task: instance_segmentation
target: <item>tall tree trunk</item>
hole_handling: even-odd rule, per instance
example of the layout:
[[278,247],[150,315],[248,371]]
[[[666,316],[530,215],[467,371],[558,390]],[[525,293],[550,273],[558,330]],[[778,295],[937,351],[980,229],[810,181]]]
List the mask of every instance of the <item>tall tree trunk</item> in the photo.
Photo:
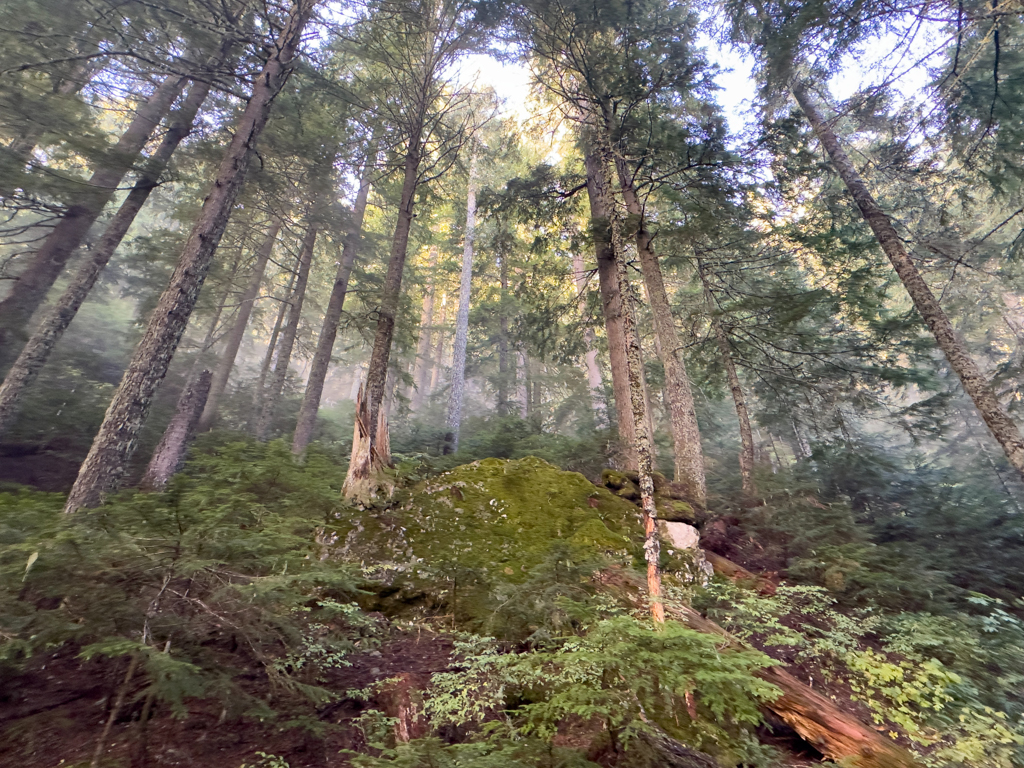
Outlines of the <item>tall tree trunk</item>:
[[452,377],[446,419],[445,454],[455,453],[458,447],[464,395],[469,316],[472,282],[473,251],[474,247],[476,204],[476,158],[474,153],[470,163],[467,197],[467,210],[459,300],[453,349]]
[[266,124],[273,101],[287,80],[295,54],[301,42],[302,32],[317,0],[295,0],[288,18],[254,87],[197,221],[184,245],[182,254],[169,282],[150,318],[148,326],[107,412],[66,503],[65,512],[98,505],[107,491],[116,487],[136,446],[138,434],[146,419],[157,387],[164,376],[189,319],[252,158],[259,136]]
[[744,493],[751,497],[755,492],[753,470],[755,462],[755,451],[753,437],[744,393],[736,369],[728,336],[720,320],[712,314],[711,321],[729,384],[738,418],[741,440],[741,448],[739,459],[742,487]]
[[407,254],[422,152],[423,114],[410,132],[396,228],[393,237],[388,267],[383,286],[376,331],[367,374],[366,388],[371,448],[376,436],[378,414],[382,402],[400,296],[402,278]]
[[645,286],[653,318],[659,353],[665,372],[666,399],[669,405],[669,420],[673,440],[675,481],[688,485],[699,503],[703,505],[706,497],[706,483],[703,453],[690,382],[680,350],[681,348],[659,261],[653,249],[652,237],[646,226],[645,212],[633,185],[633,181],[623,160],[616,158],[616,167],[626,209],[636,226],[635,239]]
[[[593,157],[595,184],[601,211],[607,213],[607,218],[596,220],[595,225],[606,231],[614,263],[621,306],[622,329],[626,360],[638,479],[641,495],[642,520],[645,531],[644,553],[647,566],[648,595],[652,618],[655,624],[663,624],[665,619],[664,606],[661,599],[660,546],[656,507],[654,499],[652,437],[649,428],[640,341],[637,331],[631,290],[629,286],[621,219],[616,207],[611,188],[612,153],[606,145]],[[588,183],[591,174],[588,167]]]
[[359,248],[376,155],[376,143],[374,139],[363,165],[362,176],[352,212],[349,229],[346,233],[341,260],[336,273],[335,280],[322,325],[293,439],[292,452],[297,455],[303,452],[311,440],[343,309],[350,277]]
[[[70,324],[155,187],[178,145],[191,132],[198,112],[208,95],[211,86],[206,82],[198,81],[193,84],[179,112],[161,143],[147,163],[142,174],[108,225],[95,249],[89,253],[71,283],[54,306],[48,311],[12,366],[0,389],[0,434],[10,427],[22,393],[29,387],[45,364],[58,341]],[[10,338],[0,344],[12,342]]]
[[[636,439],[630,405],[630,391],[628,365],[623,325],[622,299],[617,275],[616,260],[607,225],[594,233],[599,282],[608,344],[617,422],[624,469],[637,470]],[[601,190],[601,184],[607,182],[607,174],[601,169],[601,160],[592,152],[586,152],[585,157],[588,195],[592,222],[609,222],[611,213],[606,207],[606,201],[611,201],[610,190]]]
[[[604,387],[601,371],[597,360],[596,335],[589,325],[584,332],[584,339],[587,351],[585,357],[585,364],[588,386],[593,410],[599,423],[603,422],[605,416]],[[585,319],[587,312],[586,289],[587,281],[582,254],[575,251],[572,255],[574,279],[578,294],[578,303],[581,319]]]
[[437,327],[437,338],[431,362],[431,375],[429,385],[424,397],[428,397],[435,392],[440,383],[440,379],[443,372],[443,363],[445,340],[445,325],[447,321],[447,296],[442,292],[441,313],[440,321]]
[[168,481],[181,467],[184,462],[185,454],[195,434],[196,428],[210,389],[212,374],[209,370],[204,370],[192,381],[187,382],[178,401],[175,413],[153,455],[140,484],[142,490],[153,491],[162,489]]
[[879,243],[906,289],[916,308],[925,321],[950,365],[959,378],[965,391],[974,403],[981,417],[1003,450],[1010,464],[1024,476],[1024,439],[1019,428],[1006,412],[962,341],[957,335],[952,324],[904,247],[889,217],[879,207],[831,128],[821,114],[803,82],[793,79],[791,90]]
[[309,274],[317,236],[317,224],[311,220],[308,225],[303,240],[295,283],[288,311],[288,320],[281,334],[275,365],[269,388],[263,399],[262,407],[255,432],[256,439],[261,441],[265,440],[280,400],[286,379],[295,342],[297,337]]
[[209,394],[197,428],[201,432],[209,430],[215,419],[219,400],[226,388],[239,349],[249,322],[254,304],[259,293],[266,267],[273,252],[282,224],[280,218],[275,218],[257,254],[249,282],[241,298],[237,314],[213,375]]
[[507,256],[503,248],[499,246],[498,252],[499,268],[500,294],[498,350],[498,366],[497,407],[499,415],[504,416],[508,415],[512,412],[509,395],[510,387],[514,385],[515,371],[514,363],[510,366],[509,323],[507,308],[508,276]]
[[117,143],[101,161],[76,202],[69,207],[20,274],[10,293],[0,304],[0,368],[5,368],[13,359],[17,343],[25,339],[27,325],[71,257],[116,191],[122,180],[137,160],[141,151],[184,87],[188,77],[172,75],[164,79],[138,111]]
[[434,283],[434,272],[438,259],[438,246],[431,246],[429,257],[430,278],[423,298],[415,363],[414,362],[413,382],[414,390],[412,394],[411,407],[412,412],[418,412],[422,406],[430,383],[430,374],[431,370],[430,357],[435,288]]
[[277,347],[279,337],[284,324],[288,308],[291,304],[293,290],[297,276],[298,262],[296,262],[296,267],[290,273],[284,296],[281,300],[277,317],[273,326],[271,334],[253,393],[253,414],[250,425],[251,429],[255,430],[257,417],[262,410],[266,386],[266,381],[271,369]]

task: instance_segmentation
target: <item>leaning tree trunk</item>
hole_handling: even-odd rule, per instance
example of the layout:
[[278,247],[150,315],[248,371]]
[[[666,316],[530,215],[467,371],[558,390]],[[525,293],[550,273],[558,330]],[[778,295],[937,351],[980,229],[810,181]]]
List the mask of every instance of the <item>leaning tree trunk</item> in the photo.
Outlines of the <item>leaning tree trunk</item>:
[[363,173],[353,208],[350,225],[345,237],[341,259],[322,325],[293,439],[292,452],[297,455],[304,451],[311,440],[344,305],[349,280],[359,248],[364,218],[370,190],[376,150],[371,148],[363,165]]
[[108,225],[102,236],[54,307],[49,310],[20,353],[0,388],[0,435],[9,427],[16,412],[21,395],[37,377],[63,333],[67,329],[158,182],[159,178],[180,142],[191,132],[198,112],[208,95],[211,85],[203,80],[193,84],[176,118],[159,146],[147,163],[142,174]]
[[368,425],[371,445],[376,437],[377,418],[383,398],[397,312],[400,298],[402,277],[407,254],[422,153],[421,138],[424,127],[421,114],[419,120],[410,132],[404,166],[404,175],[398,212],[398,219],[393,237],[388,267],[383,286],[376,331],[367,373],[366,396],[369,413]]
[[[618,429],[622,448],[624,468],[634,470],[638,467],[634,424],[629,405],[631,401],[626,345],[623,328],[623,301],[618,280],[615,253],[606,227],[603,231],[594,233],[599,282],[604,313]],[[585,157],[588,195],[592,222],[608,222],[612,212],[606,208],[606,201],[611,201],[611,190],[601,190],[601,183],[607,183],[607,175],[601,167],[601,161],[593,152],[586,152]]]
[[[584,341],[586,346],[585,365],[587,373],[587,381],[593,410],[599,421],[603,423],[605,417],[604,388],[601,372],[597,359],[596,338],[593,328],[588,326],[584,332]],[[574,252],[572,257],[574,278],[578,294],[578,303],[581,319],[585,319],[587,312],[586,289],[587,283],[582,254]]]
[[665,622],[664,606],[661,597],[660,548],[656,506],[654,500],[652,436],[649,429],[640,341],[637,331],[632,296],[628,280],[621,217],[618,212],[612,192],[610,176],[612,161],[611,149],[605,144],[594,158],[595,187],[602,212],[607,212],[607,218],[595,221],[595,227],[604,230],[613,256],[621,307],[623,341],[625,348],[631,410],[643,523],[645,531],[644,553],[647,566],[647,582],[652,618],[657,625]]
[[213,376],[209,395],[197,427],[200,432],[210,429],[215,419],[219,400],[225,390],[257,297],[267,265],[273,252],[282,224],[281,220],[275,217],[265,239],[257,253],[251,276],[245,291],[241,298],[238,311]]
[[210,389],[212,374],[209,370],[203,370],[194,381],[188,382],[183,390],[176,407],[176,411],[153,455],[140,484],[142,490],[153,491],[162,489],[173,475],[180,469],[184,461],[185,454],[193,438]]
[[[404,175],[396,227],[392,241],[391,252],[383,287],[374,342],[368,367],[365,395],[367,412],[363,424],[368,436],[365,446],[369,454],[357,460],[354,456],[356,442],[353,446],[353,458],[349,466],[345,487],[357,494],[372,478],[362,473],[370,471],[375,473],[376,463],[383,454],[376,445],[381,407],[384,394],[391,349],[412,220],[422,152],[423,115],[419,114],[419,120],[410,132],[404,167]],[[346,490],[346,498],[353,498]],[[358,434],[359,424],[357,419],[356,431]]]
[[317,224],[311,221],[308,225],[302,244],[295,284],[291,297],[287,322],[281,334],[275,365],[269,388],[264,397],[255,432],[256,439],[261,441],[265,440],[282,394],[298,332],[317,234]]
[[475,183],[476,159],[475,155],[471,158],[467,195],[467,210],[463,258],[460,286],[459,303],[453,347],[453,356],[451,386],[447,411],[445,442],[443,453],[450,454],[458,450],[458,446],[464,396],[470,301],[471,297],[473,257],[476,207],[476,192]]
[[616,158],[616,168],[627,212],[636,223],[635,239],[645,286],[652,313],[659,351],[665,372],[666,398],[669,404],[669,422],[673,439],[675,481],[686,484],[698,503],[704,505],[706,497],[706,483],[703,453],[690,382],[680,351],[680,344],[659,261],[653,249],[653,239],[646,227],[645,212],[624,162]]
[[121,182],[187,82],[188,77],[172,75],[164,79],[138,111],[126,130],[84,186],[80,197],[69,207],[18,277],[9,295],[0,304],[0,369],[13,360],[14,348],[19,340],[24,340],[28,323],[71,257],[116,191]]
[[413,390],[410,407],[413,412],[418,412],[422,406],[430,383],[430,374],[431,370],[430,359],[435,287],[434,286],[434,272],[438,259],[438,246],[431,246],[429,256],[430,278],[423,297],[416,356],[413,375]]
[[951,367],[958,376],[965,391],[973,401],[980,415],[1003,450],[1010,464],[1024,476],[1024,439],[1019,428],[1002,406],[936,298],[904,247],[889,217],[879,207],[831,128],[821,114],[803,82],[793,79],[791,90],[879,243],[906,289],[916,308],[930,329]]
[[116,487],[136,446],[138,435],[148,414],[156,389],[163,378],[190,317],[255,150],[257,140],[267,122],[273,101],[287,80],[305,26],[317,0],[295,0],[288,18],[259,77],[255,81],[251,97],[240,119],[199,217],[184,246],[182,254],[169,282],[150,318],[146,331],[107,411],[102,425],[80,470],[65,507],[65,513],[98,505],[106,492]]

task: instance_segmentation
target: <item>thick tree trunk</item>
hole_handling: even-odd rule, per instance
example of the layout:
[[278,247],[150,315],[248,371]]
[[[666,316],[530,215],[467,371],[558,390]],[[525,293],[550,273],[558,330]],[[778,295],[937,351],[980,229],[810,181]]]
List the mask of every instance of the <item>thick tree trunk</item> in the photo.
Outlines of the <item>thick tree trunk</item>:
[[378,413],[382,402],[400,296],[402,278],[407,254],[422,152],[421,140],[423,128],[423,115],[419,115],[419,121],[410,132],[396,228],[393,236],[388,268],[383,286],[376,332],[367,374],[366,395],[368,403],[371,443],[375,439]]
[[[599,209],[607,214],[607,218],[595,221],[595,228],[607,230],[615,267],[621,306],[622,329],[628,377],[629,392],[641,502],[642,516],[645,532],[644,554],[647,565],[647,583],[651,614],[655,624],[665,623],[665,609],[661,598],[660,545],[656,507],[654,498],[652,437],[649,428],[640,342],[636,327],[635,312],[628,280],[621,218],[616,207],[611,186],[612,157],[610,149],[606,146],[594,158],[595,187],[600,205]],[[591,175],[588,167],[588,183]]]
[[425,399],[430,382],[431,366],[430,362],[431,340],[434,306],[434,269],[437,263],[439,254],[437,246],[431,246],[429,257],[430,278],[423,297],[416,356],[413,374],[413,389],[411,401],[411,409],[414,413],[419,411]]
[[219,400],[226,388],[239,349],[249,322],[254,304],[259,293],[266,267],[273,252],[282,224],[281,219],[275,218],[272,222],[267,235],[258,251],[249,282],[241,298],[238,311],[213,376],[209,395],[198,425],[198,431],[202,432],[210,429],[215,419]]
[[363,172],[353,209],[349,228],[344,241],[341,260],[336,273],[334,284],[325,314],[310,372],[293,439],[292,452],[297,455],[305,451],[312,437],[343,309],[349,280],[359,248],[371,184],[371,176],[374,164],[375,150],[371,150],[363,166]]
[[281,334],[274,370],[268,391],[265,393],[255,432],[256,440],[265,441],[281,398],[298,332],[317,234],[317,223],[310,221],[303,239],[295,284],[291,296],[287,322]]
[[904,247],[889,217],[879,207],[831,128],[822,116],[803,82],[793,80],[791,90],[879,243],[952,368],[959,378],[965,391],[974,403],[981,417],[1003,450],[1010,464],[1024,476],[1024,439],[1019,428],[1002,406],[936,298]]
[[301,41],[302,32],[317,0],[296,0],[261,75],[255,81],[252,95],[240,119],[199,217],[190,234],[169,283],[152,314],[146,331],[107,411],[103,422],[67,500],[65,512],[98,505],[106,492],[116,487],[136,446],[138,434],[146,419],[157,387],[164,376],[189,319],[252,158],[258,138],[266,124],[272,103],[289,76],[293,59]]
[[[345,498],[352,498],[364,492],[367,483],[372,484],[377,479],[361,473],[368,472],[376,473],[376,462],[383,455],[376,444],[378,426],[387,424],[379,418],[384,395],[391,350],[411,227],[423,147],[421,145],[424,115],[421,110],[409,132],[397,223],[393,237],[388,267],[383,286],[374,342],[368,367],[365,393],[367,412],[362,426],[367,430],[366,455],[356,459],[355,454],[357,443],[353,443],[353,458],[350,462],[345,484]],[[360,425],[357,412],[356,434],[359,435]]]
[[646,226],[645,213],[624,163],[617,159],[616,167],[627,212],[636,224],[635,240],[645,286],[654,322],[660,355],[665,372],[666,398],[669,404],[669,421],[673,439],[675,481],[690,485],[695,500],[703,504],[706,497],[706,481],[700,435],[689,378],[680,352],[681,348],[659,261],[653,249],[652,237]]
[[474,247],[476,204],[476,156],[471,159],[469,174],[467,197],[467,210],[463,257],[460,285],[459,302],[453,346],[453,357],[451,387],[447,409],[444,454],[454,453],[458,447],[464,395],[469,316],[472,282],[473,251]]
[[182,466],[186,452],[193,438],[210,389],[213,374],[208,370],[203,370],[194,381],[188,382],[183,390],[176,407],[176,411],[153,455],[140,484],[142,490],[153,491],[162,489],[168,481]]
[[54,307],[49,310],[20,353],[0,388],[0,435],[9,427],[15,414],[21,394],[29,387],[45,364],[55,346],[75,316],[158,182],[161,174],[180,143],[191,132],[197,114],[208,95],[210,88],[209,83],[197,81],[193,84],[176,118],[159,146],[147,163],[141,176],[108,225],[102,236]]
[[[606,417],[606,409],[604,399],[604,387],[601,371],[597,360],[596,335],[591,327],[587,327],[584,333],[584,339],[586,346],[585,364],[589,391],[593,410],[600,425]],[[586,318],[587,310],[586,293],[587,281],[582,254],[574,252],[572,257],[574,278],[578,294],[578,304],[581,316],[581,320]]]
[[172,75],[164,79],[145,103],[139,109],[127,129],[94,172],[76,202],[69,207],[20,274],[10,293],[0,304],[0,368],[4,368],[13,360],[19,341],[25,341],[27,325],[69,260],[116,191],[121,182],[187,82],[187,77]]
[[[594,232],[599,281],[608,342],[613,391],[622,456],[621,462],[624,469],[637,470],[636,439],[630,405],[630,389],[626,348],[623,326],[622,299],[617,275],[616,258],[606,224]],[[605,208],[605,200],[611,200],[611,190],[601,190],[601,183],[607,183],[607,174],[601,169],[601,160],[591,152],[585,154],[588,193],[592,223],[609,222],[611,212]]]

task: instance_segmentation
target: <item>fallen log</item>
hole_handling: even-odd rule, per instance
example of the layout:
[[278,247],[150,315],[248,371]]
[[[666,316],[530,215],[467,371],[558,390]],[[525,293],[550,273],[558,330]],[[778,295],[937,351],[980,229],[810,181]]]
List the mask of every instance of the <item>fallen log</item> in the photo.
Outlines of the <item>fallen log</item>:
[[[827,758],[858,768],[920,768],[920,764],[911,753],[851,714],[840,709],[833,701],[804,684],[780,667],[769,667],[759,671],[758,676],[778,687],[783,693],[767,706],[804,739]],[[725,638],[735,647],[745,647],[743,643],[717,624],[687,606],[666,606],[667,613],[693,629]]]
[[742,566],[716,553],[706,550],[704,554],[707,561],[713,568],[715,573],[720,575],[735,583],[750,587],[762,595],[774,595],[777,587],[775,583],[750,571]]

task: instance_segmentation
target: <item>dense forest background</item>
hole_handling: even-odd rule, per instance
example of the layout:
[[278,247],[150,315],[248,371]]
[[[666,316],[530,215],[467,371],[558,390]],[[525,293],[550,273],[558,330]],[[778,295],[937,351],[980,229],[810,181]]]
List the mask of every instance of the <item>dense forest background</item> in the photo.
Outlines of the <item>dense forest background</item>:
[[[354,761],[356,765],[800,765],[826,758],[843,765],[1024,766],[1024,508],[1024,261],[1024,52],[1019,2],[795,2],[336,0],[3,0],[0,13],[0,676],[11,692],[0,704],[14,764],[159,765],[185,747],[171,723],[202,717],[244,738],[187,764],[229,759],[269,768]],[[839,710],[823,723],[870,723],[850,748],[811,735],[771,706],[779,694],[809,696],[816,683]],[[45,753],[47,739],[73,720],[79,751]],[[41,675],[48,662],[80,686],[68,702]],[[763,670],[779,662],[806,686],[795,693]],[[440,488],[472,513],[461,523],[435,502]],[[737,646],[709,646],[704,621],[715,621]],[[504,80],[530,79],[530,93],[504,100]],[[522,484],[493,485],[494,459]],[[55,709],[99,699],[88,715]],[[516,524],[500,546],[485,536]],[[685,545],[665,524],[694,532]],[[414,629],[435,639],[413,649]],[[582,736],[596,721],[605,741]]]

